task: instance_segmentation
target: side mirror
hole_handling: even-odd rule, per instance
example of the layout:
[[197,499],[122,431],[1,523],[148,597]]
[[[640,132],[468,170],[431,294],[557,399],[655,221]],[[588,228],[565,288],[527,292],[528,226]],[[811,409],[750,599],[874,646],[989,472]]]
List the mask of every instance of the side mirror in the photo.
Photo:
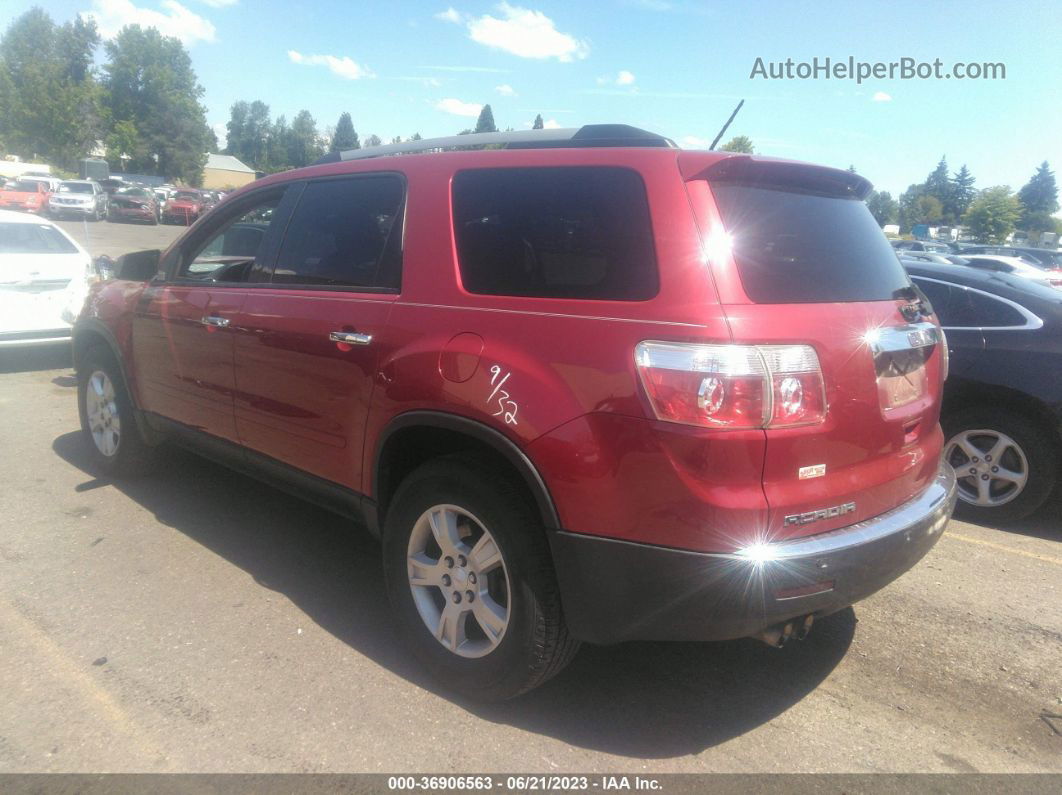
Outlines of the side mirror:
[[110,257],[106,255],[102,255],[93,260],[93,267],[100,280],[107,281],[116,278],[117,269],[115,261]]
[[154,278],[158,271],[161,255],[161,250],[155,249],[130,253],[119,257],[115,264],[116,278],[123,280],[146,282]]

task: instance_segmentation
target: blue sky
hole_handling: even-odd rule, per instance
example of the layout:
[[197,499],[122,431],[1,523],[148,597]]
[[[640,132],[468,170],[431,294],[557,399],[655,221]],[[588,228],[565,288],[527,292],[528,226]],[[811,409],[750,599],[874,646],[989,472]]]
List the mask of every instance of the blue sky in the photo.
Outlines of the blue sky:
[[[881,188],[895,193],[924,178],[944,154],[953,170],[967,163],[981,188],[1000,183],[1020,187],[1043,159],[1062,167],[1062,65],[1057,3],[943,2],[706,2],[702,0],[605,0],[580,3],[545,0],[354,3],[331,0],[52,0],[46,7],[59,23],[79,13],[93,13],[106,35],[131,22],[153,24],[185,41],[202,84],[210,123],[222,129],[233,101],[260,99],[289,119],[302,108],[309,109],[323,130],[348,110],[362,139],[375,132],[380,138],[446,135],[474,125],[479,105],[489,101],[499,127],[527,127],[537,113],[562,128],[595,122],[623,122],[664,133],[687,147],[706,146],[741,97],[747,102],[728,133],[749,135],[760,153],[855,168]],[[815,57],[864,61],[943,60],[945,72],[956,62],[1003,62],[1006,80],[813,80],[749,79],[756,59],[807,61]],[[34,3],[23,0],[6,0],[0,13],[2,28]]]

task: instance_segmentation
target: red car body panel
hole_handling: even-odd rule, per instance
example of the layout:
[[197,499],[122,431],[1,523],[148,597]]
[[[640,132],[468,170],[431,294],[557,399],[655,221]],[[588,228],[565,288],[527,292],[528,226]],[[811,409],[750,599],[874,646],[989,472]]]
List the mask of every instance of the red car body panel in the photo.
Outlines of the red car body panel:
[[37,191],[19,191],[11,189],[0,190],[0,209],[24,211],[37,214],[44,214],[47,210],[52,193],[42,183],[38,183]]
[[[652,149],[592,148],[463,152],[333,163],[298,171],[299,178],[372,172],[401,172],[408,181],[402,288],[398,295],[259,287],[153,286],[147,289],[130,336],[127,303],[132,286],[118,282],[96,289],[89,311],[112,318],[138,404],[365,495],[374,495],[378,444],[390,423],[408,412],[428,410],[467,418],[499,432],[523,450],[546,484],[564,529],[581,534],[705,552],[728,552],[758,541],[819,533],[891,510],[927,485],[937,472],[941,442],[938,420],[941,372],[939,351],[928,361],[929,395],[885,419],[878,402],[873,364],[861,336],[872,327],[903,324],[899,301],[812,305],[758,305],[748,301],[732,261],[712,256],[711,232],[720,225],[708,182],[697,176],[728,154]],[[643,302],[508,297],[470,294],[461,287],[450,213],[451,181],[458,170],[493,166],[617,166],[638,171],[647,190],[660,279],[659,294]],[[802,343],[814,346],[821,360],[829,408],[825,424],[784,430],[719,431],[658,421],[640,384],[634,361],[634,345],[643,340],[730,343]],[[856,512],[815,524],[784,527],[783,516],[855,500]],[[333,329],[372,334],[372,345],[361,349],[328,340]],[[225,199],[225,207],[249,191],[294,179],[291,172],[262,179]],[[825,464],[826,476],[799,481],[799,467]],[[199,323],[209,313],[231,320],[223,330]]]

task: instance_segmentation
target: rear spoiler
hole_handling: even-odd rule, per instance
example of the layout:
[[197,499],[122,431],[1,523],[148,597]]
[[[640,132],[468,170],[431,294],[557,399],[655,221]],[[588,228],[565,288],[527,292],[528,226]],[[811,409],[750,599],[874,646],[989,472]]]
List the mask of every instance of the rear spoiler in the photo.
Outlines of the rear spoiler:
[[865,200],[874,187],[870,181],[850,171],[795,161],[764,159],[745,155],[721,158],[695,174],[689,179],[706,179],[714,183],[729,183],[835,197]]

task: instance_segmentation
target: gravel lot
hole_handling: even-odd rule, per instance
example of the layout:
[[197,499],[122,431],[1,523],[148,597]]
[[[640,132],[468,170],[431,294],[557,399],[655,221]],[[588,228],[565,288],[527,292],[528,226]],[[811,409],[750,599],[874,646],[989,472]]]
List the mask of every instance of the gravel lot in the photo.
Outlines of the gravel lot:
[[[170,772],[428,771],[445,772],[1062,772],[1062,504],[1057,500],[1022,526],[1003,530],[954,522],[927,559],[885,591],[819,624],[806,641],[775,651],[752,641],[708,644],[636,644],[583,650],[568,671],[539,690],[508,704],[485,706],[458,701],[437,689],[398,643],[388,618],[377,545],[344,520],[186,453],[171,450],[156,473],[116,484],[93,477],[77,429],[75,385],[65,349],[0,354],[0,481],[0,772],[123,771]],[[96,254],[162,246],[182,231],[178,227],[63,223]]]

